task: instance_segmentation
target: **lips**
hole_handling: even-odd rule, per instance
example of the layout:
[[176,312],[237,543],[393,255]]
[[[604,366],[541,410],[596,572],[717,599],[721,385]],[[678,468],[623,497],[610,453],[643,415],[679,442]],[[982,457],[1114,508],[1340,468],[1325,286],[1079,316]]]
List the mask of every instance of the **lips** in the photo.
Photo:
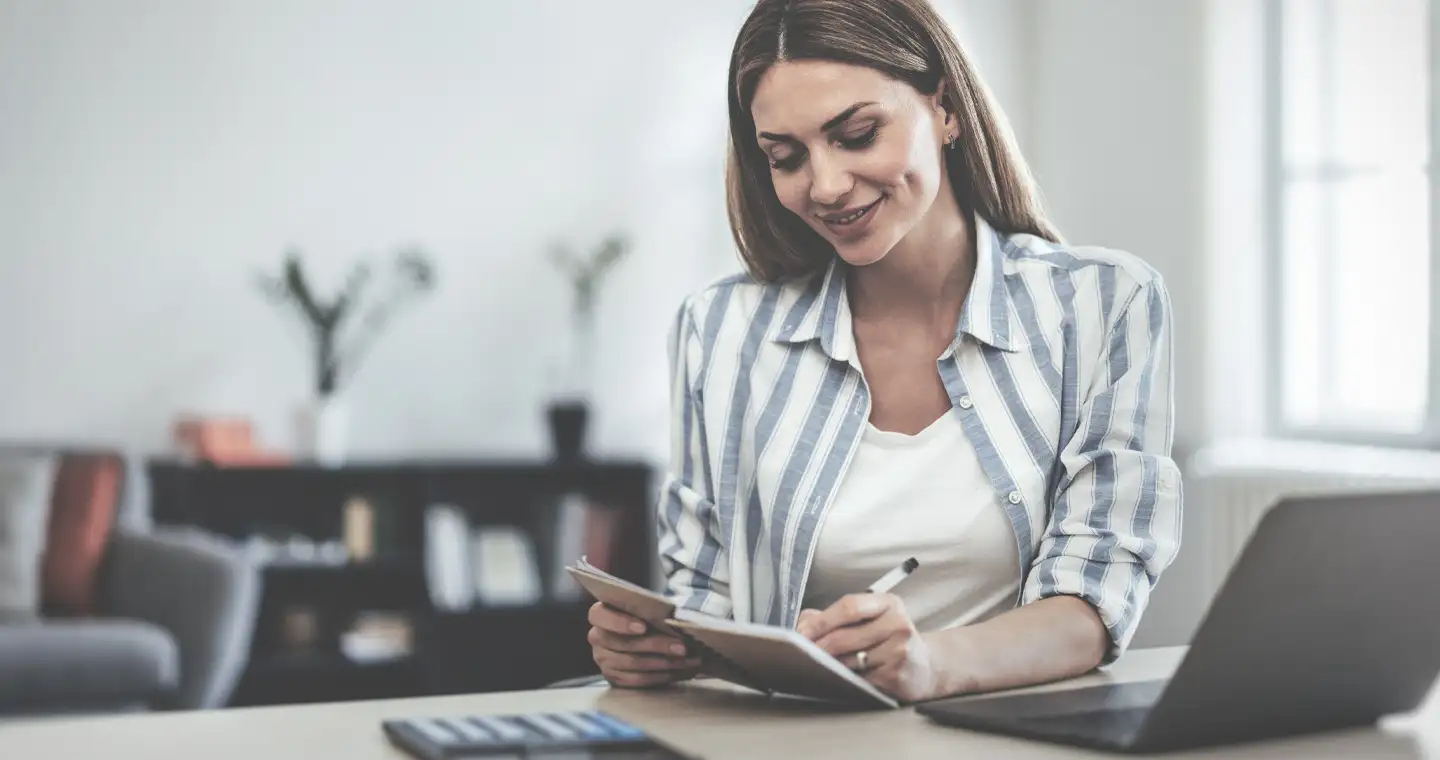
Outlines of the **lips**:
[[852,234],[861,230],[874,215],[875,211],[884,199],[884,195],[867,205],[828,214],[816,215],[829,229],[838,234],[843,235]]

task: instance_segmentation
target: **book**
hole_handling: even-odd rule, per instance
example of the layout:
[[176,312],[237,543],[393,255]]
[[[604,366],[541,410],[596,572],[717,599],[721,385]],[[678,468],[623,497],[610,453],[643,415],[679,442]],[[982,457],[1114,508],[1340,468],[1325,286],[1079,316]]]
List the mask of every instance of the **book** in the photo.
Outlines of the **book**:
[[491,607],[534,605],[543,598],[542,580],[533,540],[524,530],[513,526],[489,525],[476,528],[471,535],[471,567],[473,575],[474,602]]
[[425,546],[424,554],[427,589],[432,605],[437,609],[449,612],[458,612],[471,608],[476,593],[472,563],[469,523],[464,513],[456,506],[449,504],[434,504],[426,509],[424,520]]
[[602,603],[645,621],[656,629],[682,639],[699,651],[704,675],[772,695],[791,696],[880,708],[898,708],[898,701],[884,693],[797,631],[774,625],[740,622],[680,607],[665,596],[594,567],[583,557],[566,569],[585,590]]
[[551,597],[557,600],[569,602],[582,599],[585,592],[566,570],[572,557],[585,556],[592,567],[605,571],[610,569],[613,560],[615,539],[620,511],[586,494],[571,492],[565,494],[557,501],[553,574],[551,578]]

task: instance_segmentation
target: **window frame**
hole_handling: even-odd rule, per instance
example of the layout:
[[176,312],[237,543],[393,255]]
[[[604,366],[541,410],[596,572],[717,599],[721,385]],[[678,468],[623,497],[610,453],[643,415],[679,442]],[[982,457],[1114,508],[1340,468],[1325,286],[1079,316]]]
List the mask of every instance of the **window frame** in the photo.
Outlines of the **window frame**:
[[1263,62],[1262,83],[1263,105],[1263,203],[1265,302],[1263,309],[1265,350],[1265,428],[1271,437],[1338,443],[1421,449],[1440,449],[1440,244],[1440,172],[1435,169],[1440,143],[1440,88],[1436,88],[1440,64],[1440,3],[1428,0],[1428,61],[1431,74],[1427,80],[1429,157],[1426,164],[1429,193],[1430,323],[1428,353],[1428,392],[1420,431],[1411,434],[1324,424],[1298,425],[1286,420],[1281,389],[1285,372],[1283,345],[1285,328],[1284,305],[1284,214],[1286,191],[1283,134],[1283,48],[1284,34],[1282,0],[1263,0]]

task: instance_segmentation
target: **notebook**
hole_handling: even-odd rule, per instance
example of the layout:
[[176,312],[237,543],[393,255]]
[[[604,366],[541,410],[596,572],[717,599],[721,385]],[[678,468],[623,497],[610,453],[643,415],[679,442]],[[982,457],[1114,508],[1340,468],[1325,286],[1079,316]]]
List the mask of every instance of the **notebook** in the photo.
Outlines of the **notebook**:
[[701,651],[704,675],[769,694],[799,697],[879,708],[896,708],[900,704],[793,629],[763,624],[738,622],[676,607],[672,600],[594,567],[583,558],[566,569],[584,589],[599,601],[643,620],[658,629],[682,639]]

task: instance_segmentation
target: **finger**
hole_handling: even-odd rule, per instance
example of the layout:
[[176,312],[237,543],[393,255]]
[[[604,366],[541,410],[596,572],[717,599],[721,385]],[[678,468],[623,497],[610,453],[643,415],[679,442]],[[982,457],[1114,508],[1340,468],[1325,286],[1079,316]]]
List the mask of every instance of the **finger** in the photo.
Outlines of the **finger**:
[[855,625],[833,630],[816,640],[816,644],[830,654],[837,657],[863,650],[871,650],[897,637],[908,638],[911,628],[909,621],[902,616],[891,611],[875,619]]
[[652,688],[670,683],[675,680],[671,674],[662,672],[644,672],[615,671],[603,673],[608,681],[617,687],[628,688]]
[[688,657],[691,653],[683,642],[667,635],[657,634],[642,636],[619,634],[597,627],[592,627],[587,638],[592,646],[613,651],[632,653],[648,653],[672,657]]
[[837,656],[837,659],[843,666],[852,671],[863,675],[878,667],[876,662],[868,650],[866,650],[866,661],[862,664],[859,658],[860,651]]
[[908,648],[902,644],[888,643],[867,655],[868,669],[860,675],[883,692],[900,698],[904,680],[901,674],[906,665],[908,657]]
[[701,666],[696,664],[683,668],[650,670],[620,668],[615,665],[634,664],[622,661],[623,655],[603,651],[598,653],[596,659],[602,674],[612,685],[630,688],[648,688],[691,679],[699,673]]
[[797,618],[796,630],[803,633],[808,625],[821,614],[821,610],[810,608],[802,609]]
[[833,630],[866,622],[882,615],[894,605],[893,595],[880,595],[868,593],[846,595],[825,609],[818,615],[807,621],[801,633],[812,640],[818,640]]
[[673,658],[649,654],[635,654],[611,652],[602,656],[603,663],[602,668],[618,671],[631,672],[666,672],[698,669],[700,662],[698,658]]
[[589,609],[588,622],[592,625],[619,634],[637,635],[645,633],[648,627],[644,621],[602,603],[597,602]]
[[[840,662],[853,671],[860,673],[873,682],[881,676],[881,672],[903,662],[907,644],[894,637],[881,642],[875,646],[851,651],[836,657]],[[864,667],[861,667],[859,655],[861,651],[865,652]]]

